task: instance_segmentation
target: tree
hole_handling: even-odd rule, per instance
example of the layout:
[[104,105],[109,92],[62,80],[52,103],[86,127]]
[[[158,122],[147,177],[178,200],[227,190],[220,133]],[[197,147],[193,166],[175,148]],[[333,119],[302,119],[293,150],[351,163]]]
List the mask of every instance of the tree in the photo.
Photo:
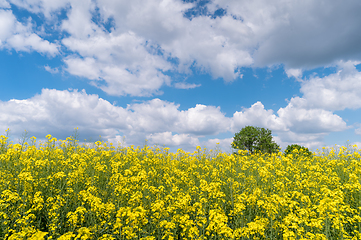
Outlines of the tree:
[[236,150],[247,150],[251,153],[258,151],[270,153],[274,153],[279,152],[280,148],[272,139],[271,130],[263,128],[250,126],[246,126],[239,131],[241,132],[236,133],[234,137],[234,141],[232,143],[232,147]]
[[294,156],[299,155],[303,155],[309,157],[313,155],[312,152],[311,153],[307,147],[304,147],[297,144],[291,144],[293,145],[288,145],[285,151],[284,152],[285,155],[292,154]]

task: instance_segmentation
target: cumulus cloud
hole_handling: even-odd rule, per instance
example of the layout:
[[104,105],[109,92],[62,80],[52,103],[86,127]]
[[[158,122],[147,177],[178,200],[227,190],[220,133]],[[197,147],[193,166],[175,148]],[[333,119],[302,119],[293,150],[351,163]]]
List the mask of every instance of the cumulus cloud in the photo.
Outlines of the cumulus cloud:
[[129,127],[132,132],[141,132],[150,133],[170,131],[174,130],[176,122],[178,122],[180,113],[178,109],[179,105],[158,99],[154,99],[147,102],[134,104],[127,106],[127,110],[132,113],[129,118],[129,121],[132,123]]
[[176,147],[185,149],[186,148],[194,148],[194,146],[198,146],[201,144],[200,143],[197,137],[193,137],[188,134],[172,134],[172,132],[168,132],[157,133],[148,135],[146,139],[149,139],[152,144],[164,145],[167,147],[172,147],[176,146]]
[[322,109],[307,109],[293,105],[291,102],[286,108],[280,108],[277,112],[279,116],[290,131],[297,133],[314,133],[325,132],[342,131],[346,129],[346,124],[341,117],[337,115],[332,113],[331,111],[327,111]]
[[55,56],[58,52],[58,48],[55,44],[47,42],[49,41],[44,40],[37,35],[32,33],[33,34],[17,34],[8,39],[7,38],[7,43],[13,48],[18,51],[26,51],[28,52],[32,50],[39,52],[39,53],[48,54],[51,56]]
[[154,99],[144,103],[130,105],[126,108],[134,113],[131,114],[131,119],[132,125],[131,129],[138,132],[148,132],[150,133],[160,131],[172,131],[180,133],[191,134],[198,136],[217,134],[220,132],[228,130],[229,123],[229,119],[224,116],[219,107],[201,105],[197,103],[196,107],[185,110],[178,110],[179,106],[159,99]]
[[229,129],[230,124],[230,120],[220,111],[220,107],[209,106],[198,104],[197,103],[196,107],[188,109],[187,111],[181,111],[180,121],[177,123],[176,128],[181,129],[186,129],[186,131],[194,134],[202,136],[207,135],[214,135]]
[[[60,91],[52,89],[43,89],[41,94],[25,100],[18,100],[14,99],[6,102],[0,102],[0,109],[3,113],[0,117],[0,126],[4,129],[10,128],[15,135],[19,135],[25,130],[32,134],[43,135],[50,133],[64,138],[77,126],[87,139],[101,135],[106,139],[115,139],[121,132],[130,143],[140,145],[147,137],[155,144],[168,144],[172,146],[181,145],[187,146],[199,144],[198,137],[208,134],[216,134],[227,129],[222,121],[228,122],[218,107],[199,105],[184,111],[179,110],[179,105],[158,99],[154,99],[143,103],[132,104],[124,108],[113,105],[107,101],[95,95],[88,94],[84,91]],[[196,122],[191,119],[198,119]]]
[[95,60],[92,58],[87,58],[81,59],[77,57],[69,56],[64,60],[67,65],[67,68],[68,72],[74,75],[87,78],[91,80],[100,80],[100,76],[99,78],[100,73],[99,69],[96,64]]
[[276,116],[270,108],[270,110],[266,110],[261,102],[258,101],[249,108],[242,110],[244,111],[238,112],[238,111],[233,114],[232,129],[235,132],[247,125],[251,125],[269,128],[273,130],[280,131],[284,131],[288,130],[282,118]]
[[[316,0],[310,1],[258,0],[245,2],[218,0],[210,1],[205,4],[203,13],[186,15],[191,10],[195,10],[196,2],[191,3],[177,0],[161,1],[156,0],[140,1],[81,0],[77,1],[47,0],[9,0],[12,4],[45,18],[42,24],[55,26],[52,30],[65,36],[59,44],[42,39],[33,28],[12,32],[19,24],[10,10],[0,10],[0,35],[1,45],[21,51],[38,51],[53,56],[59,52],[59,45],[66,50],[62,56],[67,71],[71,74],[89,79],[91,83],[111,95],[119,95],[148,96],[161,93],[159,89],[164,85],[185,88],[195,87],[196,85],[171,84],[171,80],[165,72],[177,72],[191,74],[194,68],[211,74],[214,79],[221,78],[228,82],[242,77],[240,67],[265,67],[281,64],[285,66],[287,77],[301,78],[303,70],[331,64],[341,60],[360,60],[361,54],[360,37],[360,13],[361,7],[356,0],[344,2],[332,1],[327,4]],[[60,18],[60,11],[66,12],[67,18]],[[218,16],[214,12],[223,8],[223,14]],[[0,4],[9,8],[9,3],[3,0]]]
[[[279,109],[276,114],[271,110],[266,110],[261,102],[257,102],[250,107],[234,113],[232,117],[226,117],[219,107],[198,104],[194,107],[184,110],[179,110],[180,105],[158,99],[154,99],[140,103],[133,103],[124,108],[112,104],[96,95],[88,94],[84,91],[68,90],[61,91],[52,89],[43,89],[41,94],[25,100],[19,100],[15,99],[0,103],[0,126],[3,130],[10,128],[13,134],[19,136],[26,130],[31,134],[42,137],[49,133],[59,138],[65,138],[70,135],[73,129],[78,126],[83,138],[90,139],[95,139],[100,135],[105,139],[113,142],[124,141],[128,144],[142,145],[147,138],[151,144],[155,144],[178,147],[189,149],[198,145],[214,148],[218,142],[221,148],[228,151],[232,138],[219,138],[217,134],[237,132],[246,125],[255,125],[271,129],[276,134],[275,138],[279,144],[294,143],[294,142],[312,145],[320,144],[324,136],[331,132],[341,131],[347,128],[346,123],[338,116],[329,111],[321,110],[297,108],[291,104],[284,108]],[[209,140],[202,140],[205,136]]]
[[4,10],[0,9],[0,48],[14,49],[17,51],[26,51],[24,52],[36,51],[43,54],[51,56],[56,56],[59,52],[59,46],[56,44],[43,39],[38,35],[33,32],[32,22],[27,22],[26,25],[18,21],[13,14],[11,10]]
[[[339,116],[323,109],[307,109],[300,105],[294,105],[292,100],[285,108],[280,108],[275,115],[272,109],[266,110],[261,102],[257,102],[249,108],[244,109],[240,112],[234,112],[232,120],[232,131],[237,132],[246,125],[257,126],[267,128],[273,131],[273,133],[277,134],[277,140],[282,147],[286,146],[290,143],[300,143],[311,145],[313,146],[321,143],[324,136],[331,132],[342,131],[347,129],[346,122]],[[304,100],[301,97],[297,99]]]
[[261,66],[283,63],[287,68],[312,68],[329,64],[340,59],[345,59],[360,58],[360,53],[361,47],[357,44],[361,39],[356,33],[360,31],[360,27],[357,23],[361,20],[361,16],[358,13],[361,7],[356,0],[347,2],[331,1],[326,5],[321,1],[305,1],[299,0],[290,2],[282,0],[261,0],[251,1],[246,3],[237,1],[219,0],[215,0],[210,3],[213,7],[213,9],[222,8],[226,9],[227,13],[242,18],[244,24],[250,26],[251,30],[254,35],[254,41],[259,44],[253,56],[256,65]]
[[210,73],[215,78],[222,78],[226,81],[232,81],[241,76],[240,72],[236,70],[241,67],[251,66],[253,62],[252,56],[248,50],[249,48],[250,40],[248,35],[251,34],[247,26],[229,16],[213,19],[202,15],[201,17],[193,18],[192,21],[186,21],[182,28],[183,34],[170,42],[161,44],[162,48],[166,51],[170,53],[172,57],[176,57],[179,61],[178,71],[186,72],[193,63],[200,69]]
[[[337,72],[324,77],[314,76],[302,83],[300,91],[303,93],[304,105],[310,108],[320,108],[330,110],[343,110],[346,108],[353,109],[357,109],[361,107],[361,73],[354,67],[361,62],[347,61],[348,62],[339,62],[337,65]],[[300,100],[297,98],[290,100],[300,105]]]
[[71,7],[67,13],[67,19],[63,20],[61,26],[62,30],[67,32],[74,38],[79,39],[85,39],[91,36],[96,34],[96,32],[100,30],[98,25],[91,21],[92,16],[92,12],[94,12],[96,6],[94,1],[84,0],[82,1],[71,1]]
[[90,37],[85,39],[69,38],[62,40],[63,44],[80,55],[71,55],[64,59],[68,72],[74,75],[84,77],[93,80],[103,80],[104,82],[95,81],[93,84],[109,94],[119,96],[128,94],[138,96],[147,96],[159,93],[159,88],[165,84],[170,85],[170,77],[162,73],[172,69],[172,65],[160,56],[153,54],[149,51],[150,44],[146,44],[146,40],[136,35],[132,32],[128,32],[115,36],[106,36],[108,35]]
[[126,111],[121,108],[116,108],[111,104],[95,95],[87,95],[84,91],[80,92],[74,91],[73,92],[44,89],[41,94],[25,100],[18,100],[14,99],[7,102],[0,102],[0,108],[3,113],[0,118],[0,125],[4,128],[10,128],[13,133],[17,135],[25,130],[38,135],[43,134],[52,133],[64,138],[69,134],[69,130],[79,126],[83,129],[87,129],[85,135],[91,135],[95,136],[102,135],[108,137],[114,135],[112,127],[117,126],[124,129],[126,125],[125,119],[122,117]]

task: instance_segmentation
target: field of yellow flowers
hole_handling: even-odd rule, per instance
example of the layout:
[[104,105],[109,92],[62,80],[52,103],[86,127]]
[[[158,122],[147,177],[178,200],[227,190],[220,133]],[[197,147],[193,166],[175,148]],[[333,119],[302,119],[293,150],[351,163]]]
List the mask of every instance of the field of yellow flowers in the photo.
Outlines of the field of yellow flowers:
[[338,151],[331,150],[327,153],[307,157],[295,151],[285,157],[282,153],[272,155],[264,154],[249,155],[246,151],[239,151],[238,155],[198,148],[193,154],[179,150],[175,153],[170,153],[167,148],[152,148],[116,147],[105,142],[96,142],[91,146],[79,145],[72,137],[59,141],[48,134],[46,142],[36,143],[34,136],[29,143],[11,144],[6,136],[0,136],[0,239],[138,239],[350,239],[361,239],[361,169],[360,154],[359,150],[342,148]]

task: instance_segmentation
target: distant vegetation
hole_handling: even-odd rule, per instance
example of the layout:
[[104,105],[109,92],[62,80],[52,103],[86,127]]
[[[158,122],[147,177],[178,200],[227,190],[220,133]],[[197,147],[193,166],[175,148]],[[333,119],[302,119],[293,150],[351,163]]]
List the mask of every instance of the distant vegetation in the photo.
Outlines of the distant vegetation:
[[251,154],[258,151],[266,153],[275,153],[279,151],[280,147],[273,141],[272,136],[271,130],[263,128],[251,126],[247,126],[243,128],[239,132],[235,134],[234,139],[232,143],[232,148],[236,150],[236,151],[241,150],[248,150]]
[[286,154],[284,155],[292,154],[293,156],[298,155],[303,155],[307,157],[311,157],[313,154],[314,153],[310,152],[308,148],[300,146],[301,145],[295,144],[291,144],[293,145],[289,145],[284,152]]

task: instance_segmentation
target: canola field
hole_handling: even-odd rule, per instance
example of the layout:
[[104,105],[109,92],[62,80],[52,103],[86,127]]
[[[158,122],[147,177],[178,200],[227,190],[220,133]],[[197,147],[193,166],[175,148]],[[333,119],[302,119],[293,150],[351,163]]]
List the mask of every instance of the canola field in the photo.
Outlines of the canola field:
[[295,151],[287,156],[281,154],[249,154],[245,151],[239,151],[239,155],[207,150],[198,147],[193,154],[179,150],[175,153],[170,153],[167,148],[147,147],[140,148],[128,147],[115,147],[110,144],[98,141],[91,146],[80,145],[71,137],[66,140],[57,140],[48,134],[47,141],[39,144],[33,136],[29,143],[15,144],[10,143],[6,136],[0,136],[0,239],[70,239],[140,239],[144,240],[179,239],[361,239],[361,173],[360,150],[342,148],[338,151],[331,150],[327,153],[307,157]]

